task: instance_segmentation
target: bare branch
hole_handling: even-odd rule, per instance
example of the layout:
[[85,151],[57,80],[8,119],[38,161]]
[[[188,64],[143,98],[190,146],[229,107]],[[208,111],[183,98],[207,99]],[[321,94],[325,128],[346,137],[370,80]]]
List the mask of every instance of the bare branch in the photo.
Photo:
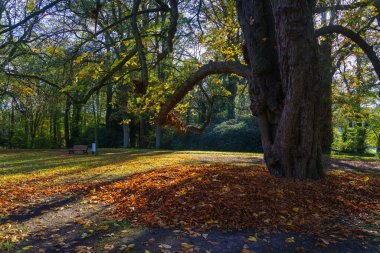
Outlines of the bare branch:
[[49,4],[48,4],[39,10],[35,12],[32,13],[22,20],[15,24],[10,26],[7,28],[0,31],[0,35],[1,35],[10,31],[24,24],[34,17],[38,15],[43,13],[54,6],[60,2],[64,1],[62,0],[56,0]]

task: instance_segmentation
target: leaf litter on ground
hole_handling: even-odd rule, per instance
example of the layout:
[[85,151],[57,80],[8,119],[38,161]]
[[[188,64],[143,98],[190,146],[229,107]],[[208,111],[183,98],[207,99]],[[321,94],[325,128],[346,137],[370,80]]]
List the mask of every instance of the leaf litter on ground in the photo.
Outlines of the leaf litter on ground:
[[[169,167],[144,173],[138,173],[127,179],[119,181],[103,187],[95,194],[89,196],[90,198],[109,203],[111,208],[108,212],[118,218],[128,219],[139,225],[165,227],[195,228],[202,230],[217,228],[228,230],[253,229],[267,233],[292,232],[324,236],[350,236],[365,233],[357,226],[358,222],[370,222],[378,227],[376,219],[380,214],[380,180],[375,178],[368,179],[368,175],[362,175],[336,171],[328,172],[326,178],[315,181],[302,181],[294,179],[280,178],[270,175],[264,166],[201,165],[200,165],[184,166]],[[253,241],[253,236],[248,240]],[[288,242],[293,242],[292,237]],[[324,240],[320,243],[326,244]]]

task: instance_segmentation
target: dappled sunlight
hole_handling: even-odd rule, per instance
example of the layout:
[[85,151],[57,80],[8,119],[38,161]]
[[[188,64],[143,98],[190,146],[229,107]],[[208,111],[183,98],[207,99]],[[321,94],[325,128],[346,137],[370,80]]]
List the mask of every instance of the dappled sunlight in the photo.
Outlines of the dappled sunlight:
[[380,214],[380,180],[343,172],[330,172],[324,180],[306,182],[292,179],[277,178],[270,175],[263,166],[228,166],[224,165],[206,166],[189,166],[171,167],[133,175],[129,178],[101,187],[101,191],[91,195],[92,200],[102,200],[111,204],[111,213],[116,217],[134,220],[138,224],[165,227],[177,226],[186,227],[235,229],[252,228],[272,232],[290,232],[313,233],[319,234],[337,232],[349,235],[359,228],[353,223],[357,218],[363,222],[374,223],[374,218]]
[[[4,219],[9,215],[16,215],[24,212],[33,207],[53,201],[72,196],[84,194],[108,182],[119,180],[135,173],[171,166],[195,163],[199,162],[199,158],[191,152],[174,153],[170,151],[152,151],[145,150],[141,151],[135,150],[105,150],[105,153],[96,156],[86,155],[68,155],[64,150],[46,152],[32,151],[17,151],[2,153],[0,159],[2,166],[0,169],[0,219]],[[219,156],[214,153],[213,155],[209,154],[208,158]]]
[[[378,230],[380,179],[373,178],[371,174],[354,174],[339,170],[330,171],[325,179],[317,181],[302,181],[273,177],[267,171],[260,156],[256,154],[219,152],[126,150],[102,150],[98,156],[84,155],[69,155],[62,150],[44,152],[16,151],[1,154],[0,162],[3,166],[0,171],[0,236],[8,240],[23,241],[27,246],[27,238],[41,237],[35,243],[47,246],[52,239],[59,245],[60,241],[45,235],[67,233],[66,240],[72,241],[71,248],[82,246],[75,242],[85,234],[87,241],[101,245],[109,242],[105,238],[98,240],[96,235],[104,233],[110,228],[121,237],[126,236],[125,231],[130,231],[138,237],[143,230],[130,229],[128,224],[121,229],[119,225],[132,223],[132,227],[141,225],[150,227],[194,229],[198,230],[219,229],[235,230],[246,229],[253,229],[258,232],[309,233],[326,236],[330,238],[362,234],[361,224],[372,226],[374,230]],[[34,224],[40,222],[49,224],[42,227]]]

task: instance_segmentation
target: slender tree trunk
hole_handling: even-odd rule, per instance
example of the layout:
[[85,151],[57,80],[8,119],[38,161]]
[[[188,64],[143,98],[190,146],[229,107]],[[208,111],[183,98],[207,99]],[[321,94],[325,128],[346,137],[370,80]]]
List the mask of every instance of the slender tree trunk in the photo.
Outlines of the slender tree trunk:
[[[334,60],[332,56],[332,51],[333,35],[327,35],[321,42],[319,49],[320,55],[320,63],[322,82],[322,98],[321,121],[321,144],[322,152],[327,154],[331,154],[331,146],[333,142],[332,110],[332,84],[334,72],[333,69]],[[329,18],[326,13],[322,13],[322,18],[321,22],[326,26],[329,25],[333,25],[336,15],[333,9],[330,13]]]
[[112,85],[108,85],[107,87],[106,96],[106,129],[109,131],[111,128],[111,120],[112,107],[112,103],[113,89]]
[[226,88],[231,94],[228,96],[227,111],[227,119],[234,119],[235,117],[235,100],[237,92],[237,85],[239,81],[239,80],[237,77],[233,76],[229,76],[227,80],[228,82]]
[[333,59],[331,55],[332,51],[332,42],[331,38],[327,38],[326,40],[321,43],[320,49],[320,53],[322,82],[322,98],[321,121],[321,138],[322,152],[327,154],[331,153],[331,147],[333,140],[332,114],[332,82],[333,76],[332,69]]
[[265,162],[272,175],[301,178],[318,178],[322,176],[322,167],[320,141],[320,120],[319,116],[321,104],[320,92],[321,88],[321,79],[319,74],[317,42],[314,35],[313,20],[313,5],[304,0],[275,0],[271,2],[264,0],[237,0],[237,6],[239,21],[243,30],[247,48],[246,59],[250,64],[252,71],[252,76],[249,87],[251,100],[251,107],[253,114],[257,116],[262,136]]
[[81,110],[81,105],[79,104],[74,104],[73,107],[73,113],[72,126],[71,137],[73,144],[80,144],[76,142],[80,141],[79,140],[80,132],[80,128]]
[[98,154],[98,144],[99,146],[98,137],[98,123],[99,119],[97,111],[99,110],[99,93],[97,92],[94,98],[94,95],[93,98],[93,111],[94,129],[94,141],[96,144],[96,154]]
[[130,123],[129,125],[130,139],[130,146],[133,147],[138,147],[138,120],[137,122],[134,118]]
[[53,116],[53,144],[55,148],[58,148],[59,146],[59,140],[58,136],[59,128],[59,122],[58,113],[57,109],[54,109]]
[[69,98],[66,98],[65,112],[64,117],[64,128],[65,140],[65,144],[66,148],[70,148],[72,145],[70,135],[70,116],[71,102]]
[[26,138],[26,146],[27,148],[31,148],[32,144],[31,143],[31,125],[29,117],[29,113],[27,110],[24,115],[25,117],[25,130],[26,134],[25,132]]
[[125,148],[129,148],[130,146],[130,131],[129,124],[123,124],[123,147]]
[[162,129],[161,125],[157,124],[156,127],[156,140],[155,147],[156,149],[160,149],[161,147],[161,141],[162,133]]
[[128,117],[127,98],[128,94],[127,93],[127,86],[122,84],[118,88],[118,97],[119,103],[121,110],[122,114],[122,118],[123,122],[122,121],[123,127],[123,146],[124,148],[128,148],[131,146],[130,135],[130,123],[127,123]]
[[54,148],[56,148],[58,146],[57,142],[58,144],[57,135],[57,111],[54,107],[54,110],[52,114],[51,125],[52,131],[53,129],[53,133],[52,140],[53,138],[53,143],[52,143]]
[[10,126],[8,132],[8,146],[9,148],[13,148],[13,138],[15,130],[15,120],[14,103],[14,99],[12,99],[11,107],[10,120]]
[[145,121],[143,117],[142,116],[139,120],[139,137],[138,135],[139,148],[145,148]]

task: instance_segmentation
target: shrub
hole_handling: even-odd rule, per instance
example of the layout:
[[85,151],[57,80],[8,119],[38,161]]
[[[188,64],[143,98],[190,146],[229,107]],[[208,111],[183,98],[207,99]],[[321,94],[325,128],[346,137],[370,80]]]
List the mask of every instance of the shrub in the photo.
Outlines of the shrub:
[[246,116],[233,119],[209,126],[202,134],[189,133],[186,137],[180,137],[172,130],[165,131],[162,140],[162,148],[179,149],[206,150],[229,151],[248,151],[261,152],[262,150],[260,132],[255,118],[251,116]]

